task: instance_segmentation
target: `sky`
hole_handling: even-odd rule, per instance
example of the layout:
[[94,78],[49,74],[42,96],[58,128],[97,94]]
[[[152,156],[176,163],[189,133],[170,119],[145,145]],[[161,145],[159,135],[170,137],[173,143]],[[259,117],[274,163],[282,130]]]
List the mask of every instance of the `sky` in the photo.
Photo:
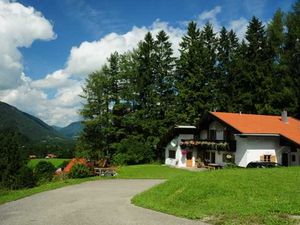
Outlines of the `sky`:
[[0,0],[0,100],[14,106],[43,120],[50,125],[65,126],[74,121],[80,120],[79,111],[84,101],[79,97],[88,74],[101,68],[105,63],[108,56],[115,51],[122,53],[133,49],[149,30],[154,34],[163,29],[169,35],[174,51],[175,56],[178,56],[178,47],[182,37],[185,33],[187,23],[192,20],[197,22],[200,29],[207,22],[211,22],[216,33],[222,26],[235,31],[241,41],[244,36],[248,23],[252,16],[256,16],[266,24],[270,21],[275,11],[279,8],[286,12],[290,10],[294,0],[166,0],[149,0],[145,1],[137,0],[23,0],[16,1],[8,0]]

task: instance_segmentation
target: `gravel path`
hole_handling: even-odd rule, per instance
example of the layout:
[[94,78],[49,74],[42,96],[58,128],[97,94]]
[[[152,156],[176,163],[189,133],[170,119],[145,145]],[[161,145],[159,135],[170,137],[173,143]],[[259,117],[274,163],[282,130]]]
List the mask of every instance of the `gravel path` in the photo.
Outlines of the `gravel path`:
[[3,225],[161,225],[206,225],[198,221],[193,221],[137,207],[131,204],[130,200],[134,195],[162,182],[161,180],[140,180],[114,179],[112,180],[102,180],[84,183],[50,191],[41,193],[12,202],[0,205],[0,224]]

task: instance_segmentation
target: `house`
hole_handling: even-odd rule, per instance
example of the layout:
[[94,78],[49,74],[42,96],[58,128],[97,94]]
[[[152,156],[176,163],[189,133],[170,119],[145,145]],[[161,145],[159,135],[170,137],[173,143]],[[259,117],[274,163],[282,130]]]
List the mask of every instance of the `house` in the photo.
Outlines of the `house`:
[[47,154],[46,158],[45,156],[46,159],[57,158],[57,155],[50,153],[48,154]]
[[281,116],[260,115],[236,113],[212,112],[206,113],[196,128],[181,127],[176,134],[173,139],[166,148],[166,158],[165,163],[169,165],[181,167],[196,167],[196,160],[208,163],[223,165],[227,163],[234,163],[239,166],[246,167],[250,161],[269,161],[276,162],[285,166],[291,166],[300,165],[300,121],[294,118],[286,116],[288,112],[284,111]]

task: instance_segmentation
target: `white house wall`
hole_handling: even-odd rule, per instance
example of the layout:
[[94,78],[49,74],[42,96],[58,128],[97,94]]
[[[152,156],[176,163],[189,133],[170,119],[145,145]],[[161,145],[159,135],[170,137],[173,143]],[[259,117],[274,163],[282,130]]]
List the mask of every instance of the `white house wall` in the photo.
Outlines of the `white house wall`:
[[[179,136],[172,140],[176,140],[177,144],[177,146],[176,147],[172,147],[170,142],[166,148],[165,153],[166,156],[165,163],[167,165],[181,167],[186,167],[186,155],[182,155],[181,147],[180,146],[180,142],[183,140],[194,139],[194,135],[192,134],[179,134]],[[175,159],[168,158],[168,151],[170,150],[176,150],[176,155]],[[196,154],[198,153],[193,152],[193,156],[192,161],[193,159],[193,165],[195,165]]]
[[260,156],[263,155],[276,155],[277,160],[279,157],[279,152],[278,152],[280,148],[279,143],[279,137],[259,137],[251,136],[240,138],[242,137],[236,136],[236,148],[237,150],[235,156],[235,162],[237,165],[242,167],[246,167],[249,162],[254,161],[260,161]]

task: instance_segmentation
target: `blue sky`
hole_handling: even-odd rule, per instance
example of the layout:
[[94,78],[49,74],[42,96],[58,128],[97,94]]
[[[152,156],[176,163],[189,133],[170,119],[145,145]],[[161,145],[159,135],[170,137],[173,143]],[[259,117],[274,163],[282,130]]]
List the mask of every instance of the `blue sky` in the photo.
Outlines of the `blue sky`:
[[226,25],[227,22],[242,17],[249,19],[254,15],[258,16],[261,20],[266,21],[270,19],[277,8],[287,11],[293,2],[292,0],[250,0],[246,1],[234,0],[213,0],[209,1],[199,0],[178,0],[166,1],[152,0],[148,1],[128,0],[89,0],[85,1],[81,0],[24,0],[18,1],[26,6],[32,6],[43,14],[49,20],[53,23],[57,39],[50,42],[36,42],[29,48],[21,49],[24,57],[25,72],[34,78],[39,78],[59,68],[63,67],[66,59],[72,46],[76,46],[85,41],[91,41],[99,39],[110,32],[114,32],[122,34],[128,31],[134,26],[150,26],[157,19],[168,22],[174,26],[180,26],[180,21],[187,21],[196,19],[201,12],[210,10],[217,6],[222,6],[222,11],[218,16],[220,23]]
[[118,51],[122,52],[132,49],[147,31],[156,32],[160,29],[165,29],[169,35],[175,51],[185,30],[186,21],[195,20],[200,26],[209,20],[217,31],[223,25],[236,31],[239,37],[242,38],[249,20],[254,15],[258,17],[265,23],[269,22],[276,9],[280,8],[284,11],[289,11],[294,0],[205,0],[168,0],[160,1],[150,0],[146,1],[130,0],[24,0],[15,1],[0,0],[0,23],[6,24],[0,32],[5,37],[0,37],[0,44],[6,43],[7,48],[0,50],[0,59],[6,55],[10,56],[9,66],[0,63],[0,99],[40,118],[51,124],[64,126],[68,123],[79,119],[78,112],[81,106],[82,102],[78,96],[87,74],[102,66],[111,51]]

